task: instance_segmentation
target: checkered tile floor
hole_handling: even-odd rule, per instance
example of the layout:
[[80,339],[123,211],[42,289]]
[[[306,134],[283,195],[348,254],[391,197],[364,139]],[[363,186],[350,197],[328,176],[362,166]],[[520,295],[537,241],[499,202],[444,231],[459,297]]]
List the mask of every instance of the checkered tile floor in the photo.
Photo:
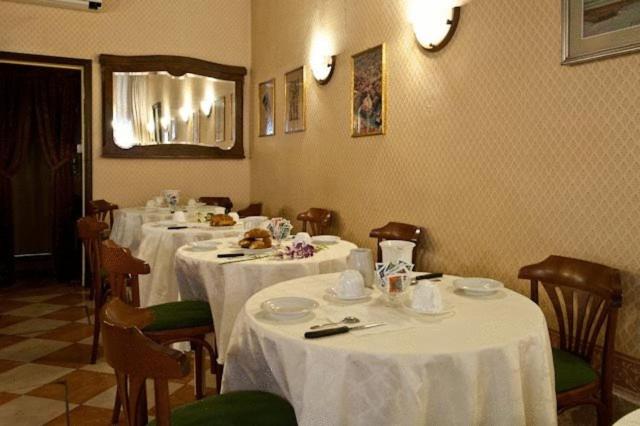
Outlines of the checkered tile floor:
[[[37,281],[0,291],[0,425],[67,425],[65,397],[65,386],[69,405],[69,419],[71,425],[109,425],[115,392],[115,377],[112,370],[100,357],[95,365],[89,364],[93,328],[87,317],[88,312],[92,316],[92,305],[87,292],[77,287],[41,281]],[[178,406],[195,400],[192,376],[183,380],[170,383],[172,406]],[[214,394],[215,377],[207,376],[207,393]],[[150,416],[153,416],[153,392],[149,391]]]

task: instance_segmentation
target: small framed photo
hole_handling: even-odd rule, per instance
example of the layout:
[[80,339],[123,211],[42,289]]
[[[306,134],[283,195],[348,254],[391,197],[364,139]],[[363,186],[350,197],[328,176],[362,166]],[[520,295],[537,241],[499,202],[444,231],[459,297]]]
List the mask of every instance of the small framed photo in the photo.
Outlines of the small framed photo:
[[300,67],[285,74],[285,133],[301,132],[305,130],[304,79],[304,67]]
[[381,44],[352,56],[352,106],[351,117],[352,137],[358,137],[384,134],[386,129],[386,87],[385,64],[385,46]]
[[214,112],[215,134],[215,142],[222,142],[225,140],[226,118],[226,110],[225,105],[226,101],[225,97],[217,97],[214,102]]
[[259,103],[259,136],[273,136],[275,132],[275,78],[267,81],[260,83],[258,89]]
[[640,0],[563,0],[563,64],[574,64],[632,52],[640,51]]

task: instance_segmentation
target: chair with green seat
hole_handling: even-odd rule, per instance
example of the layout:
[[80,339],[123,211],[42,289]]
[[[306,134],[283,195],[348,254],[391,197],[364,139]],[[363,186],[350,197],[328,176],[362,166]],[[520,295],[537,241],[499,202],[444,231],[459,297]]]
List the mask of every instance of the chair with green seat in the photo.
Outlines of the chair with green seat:
[[273,426],[292,426],[297,424],[294,410],[288,402],[276,395],[257,391],[244,391],[209,397],[181,407],[171,410],[169,401],[168,380],[185,378],[190,369],[188,357],[183,353],[157,343],[131,323],[137,322],[126,311],[131,308],[118,299],[114,299],[105,305],[103,313],[103,334],[105,358],[108,364],[114,368],[116,374],[118,394],[123,396],[124,413],[130,426],[137,426],[147,424],[147,411],[145,381],[150,378],[154,383],[155,407],[155,420],[148,424],[163,426],[172,424],[178,426],[198,425]]
[[[213,321],[209,304],[205,301],[186,301],[172,302],[139,309],[139,275],[149,274],[150,266],[145,262],[132,256],[130,250],[119,246],[111,240],[102,243],[101,252],[102,267],[107,271],[112,296],[120,300],[120,312],[122,312],[122,321],[130,321],[130,325],[138,328],[157,343],[167,345],[178,342],[189,342],[195,351],[195,380],[196,396],[199,400],[205,395],[205,388],[204,349],[208,352],[210,357],[212,374],[216,373],[216,361],[217,355],[214,347],[206,341],[205,336],[211,334],[215,335]],[[131,298],[127,293],[127,287],[131,288]],[[131,300],[128,305],[121,301]]]
[[[589,404],[596,406],[599,426],[610,425],[612,420],[612,401],[614,349],[618,310],[622,303],[622,295],[620,275],[618,270],[599,264],[576,259],[558,256],[551,256],[541,262],[521,268],[518,277],[531,281],[531,298],[535,303],[539,304],[539,284],[543,287],[550,301],[558,322],[560,341],[559,348],[552,348],[555,374],[557,402],[559,411],[579,405]],[[604,345],[599,369],[594,367],[594,353],[599,336],[604,329]]]

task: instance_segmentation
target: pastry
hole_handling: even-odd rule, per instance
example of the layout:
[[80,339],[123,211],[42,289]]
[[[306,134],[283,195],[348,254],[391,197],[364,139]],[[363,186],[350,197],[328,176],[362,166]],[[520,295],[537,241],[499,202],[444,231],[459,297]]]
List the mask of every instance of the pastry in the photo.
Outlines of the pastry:
[[216,214],[211,217],[211,226],[231,226],[235,224],[235,222],[233,218],[227,215],[223,214]]
[[249,239],[243,239],[238,242],[240,243],[238,243],[241,248],[249,248],[250,246],[253,241]]
[[264,249],[272,247],[271,235],[269,231],[260,228],[256,228],[250,230],[246,232],[243,239],[238,242],[238,244],[241,248],[256,249]]
[[271,237],[271,233],[267,230],[260,228],[255,228],[250,230],[245,233],[244,237],[248,239],[262,239],[269,238]]

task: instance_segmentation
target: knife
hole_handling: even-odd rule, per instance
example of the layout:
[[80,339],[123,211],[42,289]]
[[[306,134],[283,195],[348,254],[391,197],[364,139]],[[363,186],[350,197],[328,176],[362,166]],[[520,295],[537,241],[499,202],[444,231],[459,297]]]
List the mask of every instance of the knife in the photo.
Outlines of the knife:
[[305,332],[304,337],[308,339],[318,338],[328,336],[347,333],[352,330],[358,330],[370,328],[380,326],[387,325],[383,322],[379,322],[377,323],[372,323],[363,325],[348,327],[350,326],[345,326],[334,328],[325,329]]
[[426,274],[414,277],[411,282],[411,285],[415,285],[419,281],[424,280],[428,280],[443,277],[443,273],[429,273],[431,274]]
[[240,252],[241,253],[226,253],[218,254],[217,257],[220,258],[229,258],[240,257],[245,256],[245,254]]

